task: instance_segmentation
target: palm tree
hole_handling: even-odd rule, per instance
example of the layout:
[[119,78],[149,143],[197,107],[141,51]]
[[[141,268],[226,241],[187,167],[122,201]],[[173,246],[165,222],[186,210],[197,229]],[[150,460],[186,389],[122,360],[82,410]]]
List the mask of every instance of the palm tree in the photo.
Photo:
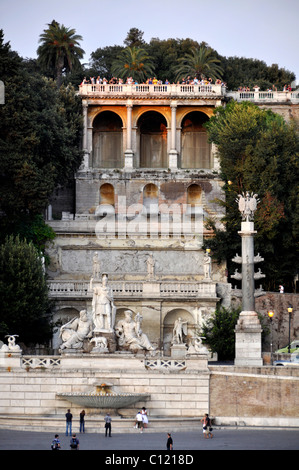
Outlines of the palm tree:
[[85,52],[79,45],[79,41],[82,40],[82,36],[76,34],[75,29],[70,29],[60,24],[53,20],[40,36],[39,42],[42,44],[37,48],[38,60],[42,68],[51,72],[57,81],[57,87],[60,87],[62,80],[62,73],[71,71],[76,66],[80,65],[80,60],[83,56]]
[[132,76],[133,79],[141,82],[145,80],[145,78],[153,75],[153,65],[150,58],[147,53],[143,48],[134,47],[126,47],[119,55],[112,65],[112,75],[125,79]]
[[212,52],[212,49],[201,46],[202,47],[197,48],[193,47],[190,53],[186,54],[183,58],[178,59],[179,66],[177,70],[176,76],[176,80],[180,80],[182,78],[186,76],[190,76],[200,78],[204,76],[213,80],[220,78],[223,72],[222,68],[219,66],[220,60],[215,57]]

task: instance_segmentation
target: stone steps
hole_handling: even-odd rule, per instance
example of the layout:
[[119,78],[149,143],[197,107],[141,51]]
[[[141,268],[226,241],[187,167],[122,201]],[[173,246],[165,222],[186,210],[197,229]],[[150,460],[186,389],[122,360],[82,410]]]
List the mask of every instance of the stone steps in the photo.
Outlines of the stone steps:
[[[65,415],[34,416],[16,415],[0,415],[0,428],[5,429],[9,429],[25,431],[40,432],[65,433]],[[150,416],[148,426],[145,432],[168,432],[189,431],[201,429],[202,425],[199,418],[170,417],[164,418]],[[117,415],[111,414],[112,420],[112,431],[115,433],[138,433],[140,431],[134,427],[135,417],[128,417],[124,418]],[[104,413],[98,415],[86,416],[85,421],[85,433],[99,433],[104,432]],[[79,433],[79,416],[73,419],[73,432]]]

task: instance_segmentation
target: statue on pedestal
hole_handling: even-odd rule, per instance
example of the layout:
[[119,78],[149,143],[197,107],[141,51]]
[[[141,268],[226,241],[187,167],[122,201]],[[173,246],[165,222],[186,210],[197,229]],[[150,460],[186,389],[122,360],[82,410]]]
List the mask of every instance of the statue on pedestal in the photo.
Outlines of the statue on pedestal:
[[136,315],[134,321],[132,318],[133,312],[130,310],[125,310],[125,319],[118,322],[115,329],[116,335],[118,339],[118,345],[122,348],[127,349],[131,351],[144,350],[150,351],[154,351],[155,349],[151,344],[146,334],[143,333],[141,329],[142,316],[138,312]]
[[183,344],[183,338],[184,334],[186,337],[187,333],[187,321],[181,321],[183,320],[179,317],[175,322],[173,330],[173,335],[172,344]]
[[211,279],[211,257],[208,250],[206,250],[204,257],[204,262],[203,260],[204,266],[204,279]]
[[102,278],[102,284],[96,283],[93,288],[92,311],[93,320],[95,327],[95,331],[113,331],[115,316],[116,309],[113,303],[113,299],[112,290],[108,286],[108,275],[103,273]]
[[79,318],[77,317],[74,318],[69,322],[64,325],[60,328],[60,335],[59,335],[62,339],[63,343],[60,348],[61,350],[66,349],[80,349],[83,347],[83,343],[84,339],[92,337],[92,323],[87,314],[87,310],[81,310]]

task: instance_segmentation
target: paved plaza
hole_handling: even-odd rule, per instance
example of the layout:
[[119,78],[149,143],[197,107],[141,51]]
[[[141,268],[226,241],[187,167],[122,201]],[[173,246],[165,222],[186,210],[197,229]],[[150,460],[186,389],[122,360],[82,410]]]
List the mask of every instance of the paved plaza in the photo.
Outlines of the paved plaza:
[[[176,432],[172,433],[175,451],[190,451],[190,455],[197,455],[195,451],[208,450],[299,450],[299,429],[277,429],[219,428],[214,428],[214,439],[204,439],[202,432],[198,431],[190,432]],[[139,433],[136,429],[136,434],[117,433],[113,435],[113,428],[111,438],[105,437],[103,428],[103,433],[93,433],[77,434],[80,444],[80,450],[98,450],[104,457],[106,450],[108,456],[114,455],[112,451],[118,450],[115,456],[129,455],[129,451],[134,451],[131,455],[138,455],[138,451],[147,451],[147,455],[157,452],[166,451],[167,432],[149,432]],[[20,431],[0,429],[0,450],[50,450],[50,446],[54,437],[53,433]],[[59,436],[61,443],[62,450],[69,450],[70,437],[60,433]]]

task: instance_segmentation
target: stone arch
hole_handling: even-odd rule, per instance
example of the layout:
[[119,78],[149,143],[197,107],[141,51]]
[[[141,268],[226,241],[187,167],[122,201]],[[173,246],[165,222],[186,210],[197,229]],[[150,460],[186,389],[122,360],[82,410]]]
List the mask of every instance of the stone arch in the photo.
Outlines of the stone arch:
[[113,111],[107,110],[103,110],[94,117],[93,121],[92,168],[119,168],[123,166],[123,122],[121,117]]
[[204,128],[204,124],[209,120],[209,116],[205,113],[200,111],[192,111],[185,114],[181,122],[181,167],[184,168],[189,169],[193,168],[208,169],[212,168],[212,156],[211,145],[208,141],[208,137],[206,129]]
[[187,188],[187,214],[194,216],[201,213],[202,212],[203,196],[202,192],[202,188],[199,184],[195,183],[191,183]]
[[95,213],[96,216],[102,216],[111,215],[115,214],[115,197],[114,186],[109,183],[105,183],[100,186],[99,195],[99,206],[97,206]]
[[187,309],[183,308],[175,308],[168,311],[164,317],[163,324],[163,347],[164,355],[169,356],[171,351],[170,349],[173,336],[173,331],[175,320],[180,317],[183,321],[187,321],[187,329],[188,331],[187,340],[193,336],[195,327],[195,320],[193,314],[188,311]]
[[154,184],[153,183],[149,183],[144,186],[143,191],[143,205],[146,211],[147,216],[148,215],[153,214],[158,214],[159,196],[159,191],[158,187]]
[[139,152],[140,156],[139,161],[139,166],[143,168],[168,168],[167,141],[167,120],[159,111],[150,110],[141,114],[137,122],[137,134],[139,142]]

